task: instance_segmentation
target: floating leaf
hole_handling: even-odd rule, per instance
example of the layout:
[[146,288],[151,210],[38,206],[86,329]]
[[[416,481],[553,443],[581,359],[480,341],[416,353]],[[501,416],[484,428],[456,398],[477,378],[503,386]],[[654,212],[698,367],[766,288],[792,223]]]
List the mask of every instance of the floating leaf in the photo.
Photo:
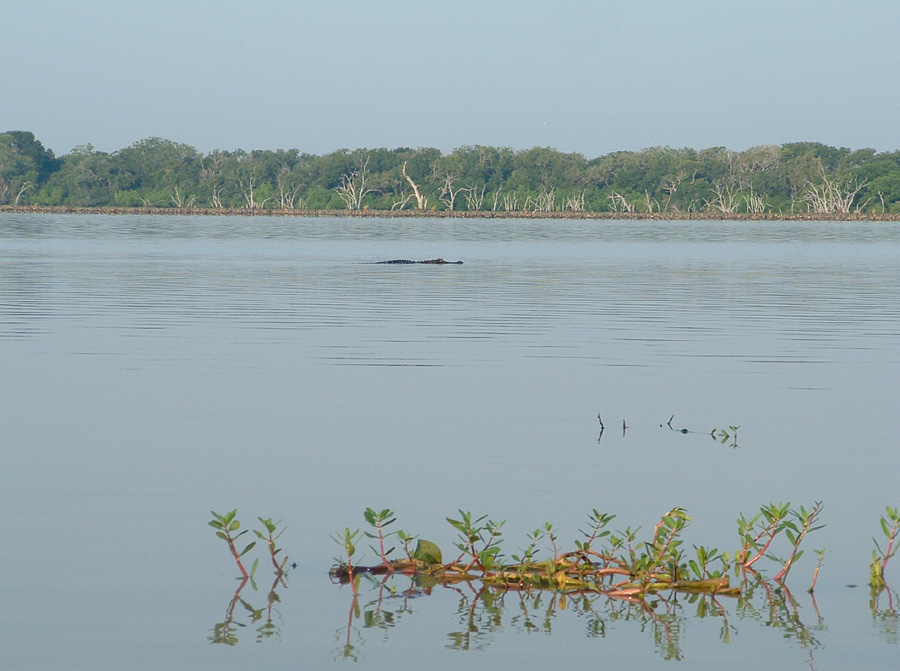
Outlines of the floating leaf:
[[433,542],[426,540],[419,540],[415,550],[412,555],[414,559],[430,564],[442,564],[442,553],[439,547]]

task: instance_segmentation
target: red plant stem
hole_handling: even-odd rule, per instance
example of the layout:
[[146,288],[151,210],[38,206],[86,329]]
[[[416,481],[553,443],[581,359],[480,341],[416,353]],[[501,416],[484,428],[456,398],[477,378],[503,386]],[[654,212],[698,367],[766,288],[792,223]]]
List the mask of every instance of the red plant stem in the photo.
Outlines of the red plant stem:
[[233,614],[236,605],[240,597],[240,593],[247,583],[249,578],[244,577],[238,587],[228,607],[226,615],[226,624],[230,625],[234,618]]
[[819,571],[820,567],[818,564],[814,570],[814,572],[812,580],[811,585],[808,591],[811,593],[813,592],[816,584]]
[[754,539],[754,544],[764,535],[769,532],[769,537],[765,544],[755,556],[746,562],[743,562],[743,566],[748,568],[751,566],[763,556],[774,539],[778,532],[778,523],[782,520],[778,519],[768,525]]
[[268,541],[270,553],[270,557],[276,572],[276,573],[281,574],[282,572],[282,566],[279,566],[276,560],[275,549],[275,543],[271,533],[268,533]]
[[787,574],[790,569],[799,549],[800,545],[812,526],[818,513],[821,509],[821,505],[817,505],[810,513],[808,517],[803,522],[802,529],[797,537],[792,551],[790,556],[779,573],[774,580],[783,586],[783,583],[786,578]]
[[[679,530],[673,529],[665,540],[665,543],[657,554],[657,560],[654,564],[654,568],[657,569],[661,568],[661,562],[670,544],[677,536]],[[655,575],[655,571],[651,574],[648,570],[647,579],[648,577],[647,583]],[[655,536],[662,523],[660,522],[657,526],[653,536]]]
[[240,556],[234,544],[234,540],[231,536],[230,532],[226,532],[227,538],[228,543],[238,567],[241,572],[244,579],[247,579],[249,576],[241,561]]
[[348,575],[355,601],[358,595],[357,586],[352,565],[348,562],[347,569]]
[[345,645],[345,649],[350,648],[351,646],[351,635],[353,618],[354,614],[357,604],[357,595],[354,588],[354,597],[351,603],[348,619],[347,631],[347,635]]
[[882,576],[883,576],[885,570],[888,562],[892,554],[892,548],[898,533],[898,527],[900,527],[900,521],[895,521],[882,564],[881,568]]
[[385,553],[383,528],[380,519],[376,519],[374,526],[375,526],[379,543],[379,551],[381,559],[388,572],[393,572],[393,568]]

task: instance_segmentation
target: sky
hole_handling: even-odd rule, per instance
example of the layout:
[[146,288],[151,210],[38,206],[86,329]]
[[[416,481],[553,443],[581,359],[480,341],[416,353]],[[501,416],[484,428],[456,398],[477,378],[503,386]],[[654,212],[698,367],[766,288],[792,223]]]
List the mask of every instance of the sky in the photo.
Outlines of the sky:
[[596,0],[541,2],[533,0],[365,1],[359,0],[30,0],[4,3],[0,25],[0,130],[28,130],[59,156],[84,143],[109,153],[154,136],[188,144],[205,153],[217,149],[295,149],[314,154],[365,147],[437,147],[446,153],[459,146],[480,144],[524,149],[543,145],[589,157],[656,146],[743,149],[762,144],[813,141],[841,147],[900,150],[900,4],[897,0]]

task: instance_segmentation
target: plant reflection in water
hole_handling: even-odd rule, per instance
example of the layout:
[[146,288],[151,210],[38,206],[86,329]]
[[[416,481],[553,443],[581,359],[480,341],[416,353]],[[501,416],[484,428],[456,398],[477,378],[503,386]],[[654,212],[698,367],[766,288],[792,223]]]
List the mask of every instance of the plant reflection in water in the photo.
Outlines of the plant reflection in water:
[[414,613],[414,599],[435,594],[435,588],[457,594],[456,613],[458,624],[447,635],[446,647],[458,650],[477,650],[489,646],[494,635],[514,631],[550,634],[566,621],[561,617],[568,612],[585,622],[586,636],[604,638],[611,636],[610,625],[628,623],[650,633],[657,653],[666,660],[684,660],[682,629],[691,618],[720,620],[719,639],[728,644],[740,625],[758,623],[767,628],[779,630],[784,638],[795,642],[812,654],[821,645],[815,633],[826,628],[813,594],[808,594],[809,606],[801,606],[786,587],[777,585],[751,572],[744,574],[741,594],[737,596],[700,593],[658,592],[645,599],[616,598],[607,594],[530,589],[522,590],[501,588],[476,581],[445,585],[427,575],[408,576],[396,573],[377,576],[365,573],[351,602],[347,625],[336,631],[335,637],[340,643],[335,656],[355,661],[360,658],[360,647],[365,643],[367,630],[378,630],[384,635]]
[[210,642],[234,646],[239,642],[238,633],[239,629],[246,628],[247,624],[236,621],[235,612],[236,608],[239,604],[243,609],[252,626],[256,629],[256,641],[261,642],[271,638],[280,639],[281,631],[279,626],[275,623],[276,615],[280,621],[280,616],[274,606],[281,601],[276,589],[280,586],[287,588],[286,576],[285,572],[279,572],[268,593],[266,606],[259,608],[255,608],[248,599],[242,596],[242,592],[249,582],[253,590],[257,591],[256,581],[250,577],[242,578],[237,589],[230,601],[226,610],[226,615],[223,621],[214,625],[213,632],[209,637]]

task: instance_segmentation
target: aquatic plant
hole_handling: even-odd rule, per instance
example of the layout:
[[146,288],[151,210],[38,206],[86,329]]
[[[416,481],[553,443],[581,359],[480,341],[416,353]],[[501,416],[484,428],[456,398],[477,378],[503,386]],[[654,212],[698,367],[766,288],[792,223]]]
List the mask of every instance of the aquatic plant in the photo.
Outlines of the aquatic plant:
[[812,579],[810,587],[808,591],[811,595],[814,591],[818,576],[820,570],[824,564],[824,558],[826,551],[825,549],[818,549],[814,551],[817,555],[817,564],[814,570]]
[[472,559],[462,568],[462,572],[466,573],[476,566],[485,576],[495,563],[500,550],[499,541],[502,534],[500,530],[504,523],[487,520],[485,515],[473,520],[471,512],[467,512],[459,509],[460,520],[446,518],[449,523],[457,530],[460,541],[456,545],[462,552],[451,566],[457,567],[466,556]]
[[395,522],[396,518],[394,514],[391,510],[387,509],[377,512],[370,508],[366,508],[364,515],[365,520],[376,530],[375,535],[369,532],[365,532],[365,536],[378,540],[379,545],[379,549],[371,548],[378,553],[386,568],[391,569],[391,565],[390,561],[387,557],[395,548],[391,548],[385,551],[385,541],[388,536],[394,535],[395,532],[385,533],[385,528]]
[[259,522],[263,525],[265,534],[258,530],[254,530],[254,534],[260,539],[267,543],[271,561],[276,573],[280,575],[284,572],[288,557],[285,555],[280,564],[276,557],[283,550],[276,547],[275,542],[283,533],[285,529],[277,530],[277,526],[280,522],[273,522],[271,517],[266,519],[258,517]]
[[880,523],[883,533],[887,540],[886,550],[882,551],[878,542],[873,536],[874,547],[872,561],[870,565],[870,583],[873,589],[879,590],[886,587],[884,573],[890,558],[896,554],[898,549],[895,545],[900,529],[900,511],[896,508],[887,506],[885,515],[881,516]]
[[346,557],[346,562],[341,558],[334,558],[342,568],[342,575],[346,581],[350,582],[355,595],[358,589],[359,579],[355,573],[355,569],[353,563],[353,557],[356,552],[356,544],[359,539],[360,529],[352,531],[347,526],[342,533],[332,536],[333,540],[344,549]]
[[[799,608],[785,582],[791,568],[802,556],[801,545],[809,534],[822,527],[816,523],[823,506],[819,501],[810,508],[792,509],[789,503],[769,503],[751,518],[739,517],[741,548],[732,554],[707,545],[693,546],[693,554],[685,554],[682,535],[692,519],[684,508],[676,507],[662,515],[649,534],[630,526],[617,530],[609,529],[616,516],[593,509],[579,539],[569,551],[549,521],[526,534],[526,546],[502,561],[503,523],[460,509],[457,516],[445,518],[455,531],[458,556],[442,564],[440,550],[434,543],[420,539],[415,551],[410,551],[411,536],[396,531],[407,557],[387,562],[390,548],[372,547],[382,562],[373,566],[350,564],[358,531],[335,537],[337,543],[349,546],[348,559],[333,566],[329,574],[335,582],[353,584],[353,597],[341,655],[355,659],[358,651],[351,641],[354,620],[360,618],[360,586],[363,582],[378,594],[375,600],[365,605],[365,628],[395,626],[397,617],[411,613],[410,600],[441,587],[459,595],[460,630],[448,633],[453,648],[468,649],[482,645],[478,639],[502,623],[507,599],[515,599],[514,613],[507,625],[549,629],[555,612],[570,609],[584,613],[601,636],[606,620],[634,619],[651,628],[660,653],[667,659],[682,659],[679,636],[683,605],[696,604],[698,617],[720,617],[722,641],[728,641],[734,630],[721,597],[736,597],[734,608],[754,620],[779,628],[810,650],[818,645],[811,628],[802,623]],[[368,507],[364,516],[375,531],[370,537],[384,539],[390,534],[378,532],[378,521],[393,523],[397,517],[387,508],[381,516]],[[757,568],[761,558],[778,565],[776,578],[765,578]],[[772,550],[781,539],[787,542],[786,559],[779,559]],[[744,576],[739,587],[729,585],[729,572]],[[812,586],[823,564],[824,550],[816,550],[819,558]],[[402,603],[399,611],[390,610],[389,603]],[[762,609],[752,605],[762,599]]]
[[[769,504],[750,520],[741,516],[739,523],[743,544],[734,559],[714,547],[694,546],[694,557],[686,558],[683,549],[682,533],[691,520],[687,511],[677,506],[662,516],[647,539],[640,539],[640,526],[613,532],[607,528],[616,516],[595,510],[588,516],[589,527],[581,532],[585,540],[575,540],[573,551],[561,547],[556,529],[548,522],[527,535],[528,544],[520,553],[511,555],[512,563],[503,563],[501,545],[503,523],[460,509],[458,516],[445,519],[457,532],[458,557],[445,564],[440,562],[440,549],[431,542],[420,539],[415,552],[410,551],[410,541],[417,537],[394,531],[404,544],[405,558],[391,561],[385,539],[390,535],[384,528],[397,520],[390,508],[379,512],[367,507],[364,518],[376,530],[368,536],[378,540],[378,546],[372,548],[382,561],[378,566],[362,567],[354,564],[355,545],[359,532],[348,529],[333,539],[345,548],[346,556],[331,569],[332,577],[341,582],[357,583],[359,576],[396,573],[429,577],[442,584],[478,580],[487,585],[515,589],[558,589],[573,593],[600,593],[619,598],[642,600],[648,594],[666,590],[732,595],[740,594],[740,588],[730,588],[727,569],[734,565],[747,571],[763,556],[776,560],[768,551],[776,536],[783,532],[791,543],[787,560],[778,560],[781,568],[776,580],[782,586],[791,567],[801,556],[800,545],[808,533],[820,528],[814,524],[822,505],[817,502],[811,510],[791,511],[789,504]],[[538,549],[540,542],[549,542],[549,556],[539,558]]]
[[688,561],[688,566],[696,580],[705,580],[711,577],[721,577],[721,571],[714,571],[709,568],[709,564],[720,559],[726,566],[728,561],[727,557],[719,552],[718,548],[707,548],[703,545],[699,546],[694,546],[696,558]]
[[800,544],[807,534],[819,529],[825,525],[813,526],[823,506],[823,502],[816,502],[810,512],[801,506],[799,511],[790,511],[796,522],[789,520],[784,523],[784,534],[792,545],[791,552],[788,558],[783,564],[782,570],[773,579],[782,586],[793,564],[803,553],[799,548]]
[[[714,441],[720,442],[723,445],[727,444],[734,449],[738,448],[738,431],[741,427],[738,425],[729,425],[728,430],[716,428],[714,428],[708,433]],[[688,434],[702,433],[704,432],[682,428],[678,429],[673,424],[675,415],[673,414],[665,425],[671,430],[677,433]],[[602,433],[602,421],[601,419],[601,435]],[[664,425],[660,424],[661,428]]]
[[[765,555],[776,536],[784,530],[784,522],[790,510],[790,502],[786,503],[771,503],[761,508],[759,513],[749,520],[741,513],[738,519],[738,532],[744,544],[737,554],[738,561],[742,568],[749,569],[760,559]],[[752,551],[756,551],[753,557],[749,556]]]
[[730,447],[734,448],[738,448],[738,430],[741,426],[729,425],[728,430],[714,428],[711,432],[712,440],[717,440],[724,445],[731,439]]
[[[237,510],[235,509],[223,515],[211,510],[213,518],[208,524],[216,530],[216,535],[225,541],[240,571],[243,578],[252,578],[258,566],[259,559],[255,558],[248,573],[241,559],[256,546],[256,541],[249,542],[242,550],[238,551],[237,540],[249,530],[240,530],[241,526],[240,521],[236,518]],[[288,559],[286,555],[279,563],[278,555],[283,549],[276,547],[276,542],[286,529],[277,529],[280,522],[273,522],[272,518],[257,517],[264,529],[252,531],[258,538],[267,544],[270,559],[275,570],[276,575],[280,576],[284,574]]]
[[211,511],[213,518],[208,524],[216,530],[216,535],[226,542],[240,571],[243,578],[249,578],[255,571],[259,560],[255,560],[249,574],[240,559],[256,545],[255,541],[250,543],[239,552],[235,543],[240,537],[246,533],[246,529],[235,534],[240,528],[240,521],[236,519],[237,509],[223,515]]

